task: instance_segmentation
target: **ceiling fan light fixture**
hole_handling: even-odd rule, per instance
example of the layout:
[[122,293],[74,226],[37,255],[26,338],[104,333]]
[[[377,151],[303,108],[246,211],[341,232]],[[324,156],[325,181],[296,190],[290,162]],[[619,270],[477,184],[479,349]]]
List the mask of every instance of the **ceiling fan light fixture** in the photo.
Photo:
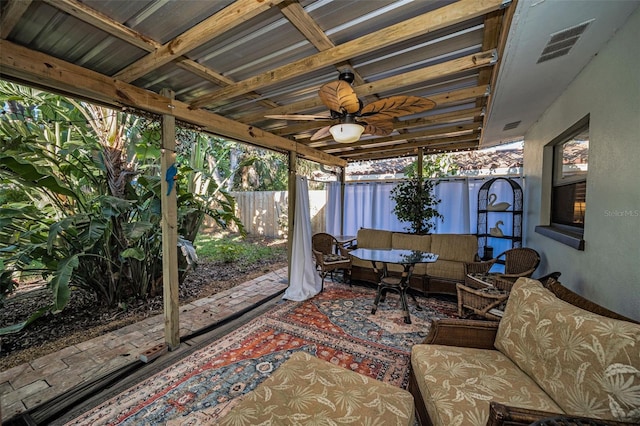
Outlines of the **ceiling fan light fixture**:
[[336,142],[341,143],[352,143],[358,141],[364,131],[364,127],[362,125],[354,123],[341,123],[332,126],[329,130],[333,137]]

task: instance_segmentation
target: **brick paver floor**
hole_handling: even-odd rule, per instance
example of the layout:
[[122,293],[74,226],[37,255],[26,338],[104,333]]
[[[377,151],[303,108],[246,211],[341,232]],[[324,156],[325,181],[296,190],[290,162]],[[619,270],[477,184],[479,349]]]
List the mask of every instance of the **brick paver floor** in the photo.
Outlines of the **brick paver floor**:
[[[110,332],[104,335],[63,349],[59,351],[7,370],[0,373],[0,389],[1,419],[7,419],[63,394],[73,388],[98,378],[134,362],[138,362],[140,354],[153,346],[164,343],[164,318],[161,314]],[[233,315],[256,304],[269,299],[287,287],[287,268],[283,268],[239,285],[231,289],[207,298],[201,299],[180,307],[180,336],[184,337],[221,322]]]

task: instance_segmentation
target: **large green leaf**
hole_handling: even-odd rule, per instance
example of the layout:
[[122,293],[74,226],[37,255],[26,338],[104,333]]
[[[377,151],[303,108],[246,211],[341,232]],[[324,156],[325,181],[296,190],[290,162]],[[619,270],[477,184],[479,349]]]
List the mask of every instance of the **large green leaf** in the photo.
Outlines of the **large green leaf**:
[[142,261],[145,259],[145,255],[144,251],[140,248],[131,248],[124,250],[120,255],[124,258],[133,258],[137,260]]
[[74,255],[69,258],[63,260],[58,263],[58,268],[54,273],[50,285],[54,299],[52,308],[54,312],[61,311],[67,303],[69,299],[70,293],[69,285],[74,269],[78,267],[79,263],[78,255]]
[[106,217],[113,217],[118,216],[132,208],[135,204],[135,202],[116,197],[110,196],[102,196],[98,198],[101,206],[101,213]]
[[52,309],[52,306],[47,306],[42,308],[41,308],[34,312],[27,320],[20,323],[14,324],[6,327],[0,328],[0,336],[8,334],[15,333],[20,331],[40,317]]
[[156,225],[150,222],[142,221],[131,223],[127,223],[123,224],[123,230],[127,238],[133,241],[137,240],[146,234],[149,230],[153,229]]
[[76,197],[75,193],[63,185],[51,174],[41,171],[39,167],[34,166],[32,163],[18,160],[17,158],[9,156],[0,156],[0,164],[10,170],[16,175],[20,177],[26,185],[45,188],[54,192],[55,193],[72,197]]

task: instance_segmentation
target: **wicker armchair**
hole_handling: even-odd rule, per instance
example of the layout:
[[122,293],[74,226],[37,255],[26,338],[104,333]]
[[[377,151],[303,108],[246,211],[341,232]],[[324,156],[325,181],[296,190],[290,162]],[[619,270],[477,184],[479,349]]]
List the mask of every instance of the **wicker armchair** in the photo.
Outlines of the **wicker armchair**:
[[[540,262],[540,256],[536,251],[530,248],[513,248],[486,262],[475,262],[465,264],[465,284],[456,284],[458,303],[458,315],[464,318],[465,308],[473,313],[491,320],[500,320],[513,283],[520,277],[531,277]],[[504,256],[505,273],[489,273],[490,268]]]
[[[474,314],[484,317],[490,320],[500,320],[504,311],[511,289],[514,283],[511,279],[503,278],[498,274],[481,275],[470,274],[465,277],[465,285],[459,284],[456,285],[458,306],[458,314],[462,319],[466,316],[465,312],[470,311]],[[560,272],[554,272],[537,279],[545,285],[551,282],[555,282],[561,274]]]
[[520,277],[531,277],[540,262],[540,257],[537,251],[530,248],[513,248],[502,253],[489,261],[469,263],[465,264],[465,275],[470,274],[489,274],[489,270],[498,262],[504,257],[504,264],[505,268],[504,273],[498,274],[502,278],[508,279],[514,282]]
[[322,291],[324,287],[324,280],[329,273],[333,274],[333,271],[342,270],[344,279],[350,282],[351,260],[347,250],[337,242],[336,238],[327,233],[317,233],[312,236],[312,250],[314,255],[316,267],[320,273],[322,280]]

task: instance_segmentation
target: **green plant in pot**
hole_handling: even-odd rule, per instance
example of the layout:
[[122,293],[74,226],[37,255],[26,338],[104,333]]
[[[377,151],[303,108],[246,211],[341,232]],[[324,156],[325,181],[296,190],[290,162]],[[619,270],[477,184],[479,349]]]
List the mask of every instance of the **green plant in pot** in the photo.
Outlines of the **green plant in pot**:
[[417,177],[410,177],[397,185],[391,192],[391,197],[396,203],[393,211],[400,221],[409,222],[409,226],[404,228],[410,232],[418,234],[429,234],[435,226],[435,219],[445,219],[437,210],[436,206],[442,201],[435,196],[434,189],[436,185],[434,181]]

